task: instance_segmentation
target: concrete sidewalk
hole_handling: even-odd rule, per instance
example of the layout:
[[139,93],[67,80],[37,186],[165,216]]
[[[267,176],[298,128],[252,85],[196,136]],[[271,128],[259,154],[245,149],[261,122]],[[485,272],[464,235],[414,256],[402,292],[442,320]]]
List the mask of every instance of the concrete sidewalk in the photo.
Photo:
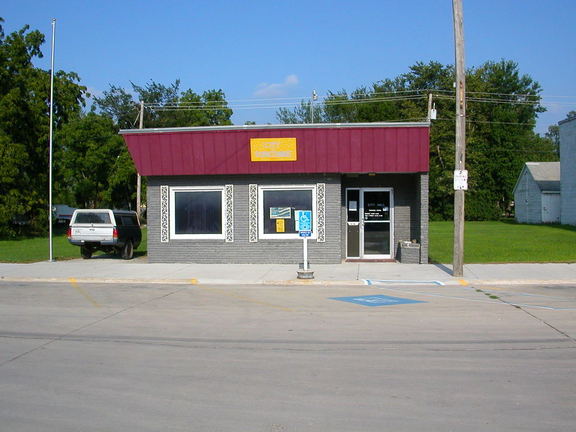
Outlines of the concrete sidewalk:
[[576,284],[576,263],[530,264],[466,264],[464,278],[453,278],[451,272],[451,266],[431,264],[426,265],[391,263],[348,263],[310,266],[316,277],[312,280],[297,280],[297,264],[186,264],[180,263],[168,264],[148,263],[146,257],[127,261],[104,256],[86,260],[76,260],[22,264],[0,263],[0,281],[33,281],[54,282],[75,280],[79,282],[115,282],[148,283],[238,284],[307,285],[341,285],[368,284],[373,282],[394,284],[415,283],[447,285],[470,284],[480,285],[499,284]]

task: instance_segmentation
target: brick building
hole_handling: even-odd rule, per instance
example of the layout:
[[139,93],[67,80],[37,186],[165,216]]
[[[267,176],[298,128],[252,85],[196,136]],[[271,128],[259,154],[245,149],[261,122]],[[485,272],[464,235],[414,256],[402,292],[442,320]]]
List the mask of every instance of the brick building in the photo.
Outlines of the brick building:
[[419,252],[412,261],[426,263],[428,259],[428,179],[429,123],[369,123],[361,124],[267,125],[120,130],[140,175],[147,177],[148,255],[150,262],[245,263],[296,263],[302,261],[302,241],[297,230],[296,218],[301,210],[311,211],[312,221],[308,247],[310,263],[338,263],[344,260],[393,260],[401,258],[401,242],[415,241]]

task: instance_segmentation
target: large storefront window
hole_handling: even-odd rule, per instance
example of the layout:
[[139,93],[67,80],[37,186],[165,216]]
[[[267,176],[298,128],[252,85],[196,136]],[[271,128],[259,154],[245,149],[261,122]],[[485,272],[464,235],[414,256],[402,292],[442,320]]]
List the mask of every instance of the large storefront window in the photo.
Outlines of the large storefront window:
[[223,211],[224,207],[223,200],[223,192],[222,188],[171,188],[170,211],[171,221],[170,226],[171,238],[176,239],[224,239],[223,229],[224,221]]
[[288,186],[284,187],[260,187],[259,192],[259,214],[260,238],[265,239],[275,239],[298,238],[295,218],[297,210],[307,210],[312,211],[312,238],[316,238],[316,199],[315,195],[316,191],[314,186]]

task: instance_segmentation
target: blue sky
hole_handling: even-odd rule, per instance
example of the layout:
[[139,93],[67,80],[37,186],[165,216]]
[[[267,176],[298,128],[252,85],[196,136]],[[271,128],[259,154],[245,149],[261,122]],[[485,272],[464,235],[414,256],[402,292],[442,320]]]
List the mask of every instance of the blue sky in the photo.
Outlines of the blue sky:
[[[222,89],[234,110],[233,122],[241,125],[247,120],[276,123],[276,107],[309,97],[314,88],[321,97],[329,90],[352,90],[405,72],[416,62],[437,61],[447,65],[454,62],[452,0],[365,0],[251,1],[213,0],[207,1],[89,0],[3,0],[0,15],[5,19],[4,28],[6,34],[28,24],[46,35],[45,58],[37,65],[49,69],[51,20],[56,17],[56,68],[79,73],[82,84],[98,95],[111,84],[130,88],[130,81],[144,85],[149,79],[166,85],[179,78],[182,90],[190,88],[198,93],[210,89]],[[540,116],[536,130],[541,134],[576,108],[576,58],[573,44],[576,39],[576,0],[463,0],[467,67],[478,66],[487,61],[505,59],[517,62],[521,71],[540,83],[547,112]],[[275,107],[255,109],[259,103]]]

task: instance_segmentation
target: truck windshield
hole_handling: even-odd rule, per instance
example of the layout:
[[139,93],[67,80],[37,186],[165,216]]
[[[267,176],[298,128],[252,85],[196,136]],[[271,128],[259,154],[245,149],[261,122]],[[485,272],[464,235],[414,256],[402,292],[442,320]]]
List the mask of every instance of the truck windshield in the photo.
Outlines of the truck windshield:
[[91,212],[87,213],[78,213],[76,216],[75,223],[110,224],[111,222],[109,213],[101,212]]

